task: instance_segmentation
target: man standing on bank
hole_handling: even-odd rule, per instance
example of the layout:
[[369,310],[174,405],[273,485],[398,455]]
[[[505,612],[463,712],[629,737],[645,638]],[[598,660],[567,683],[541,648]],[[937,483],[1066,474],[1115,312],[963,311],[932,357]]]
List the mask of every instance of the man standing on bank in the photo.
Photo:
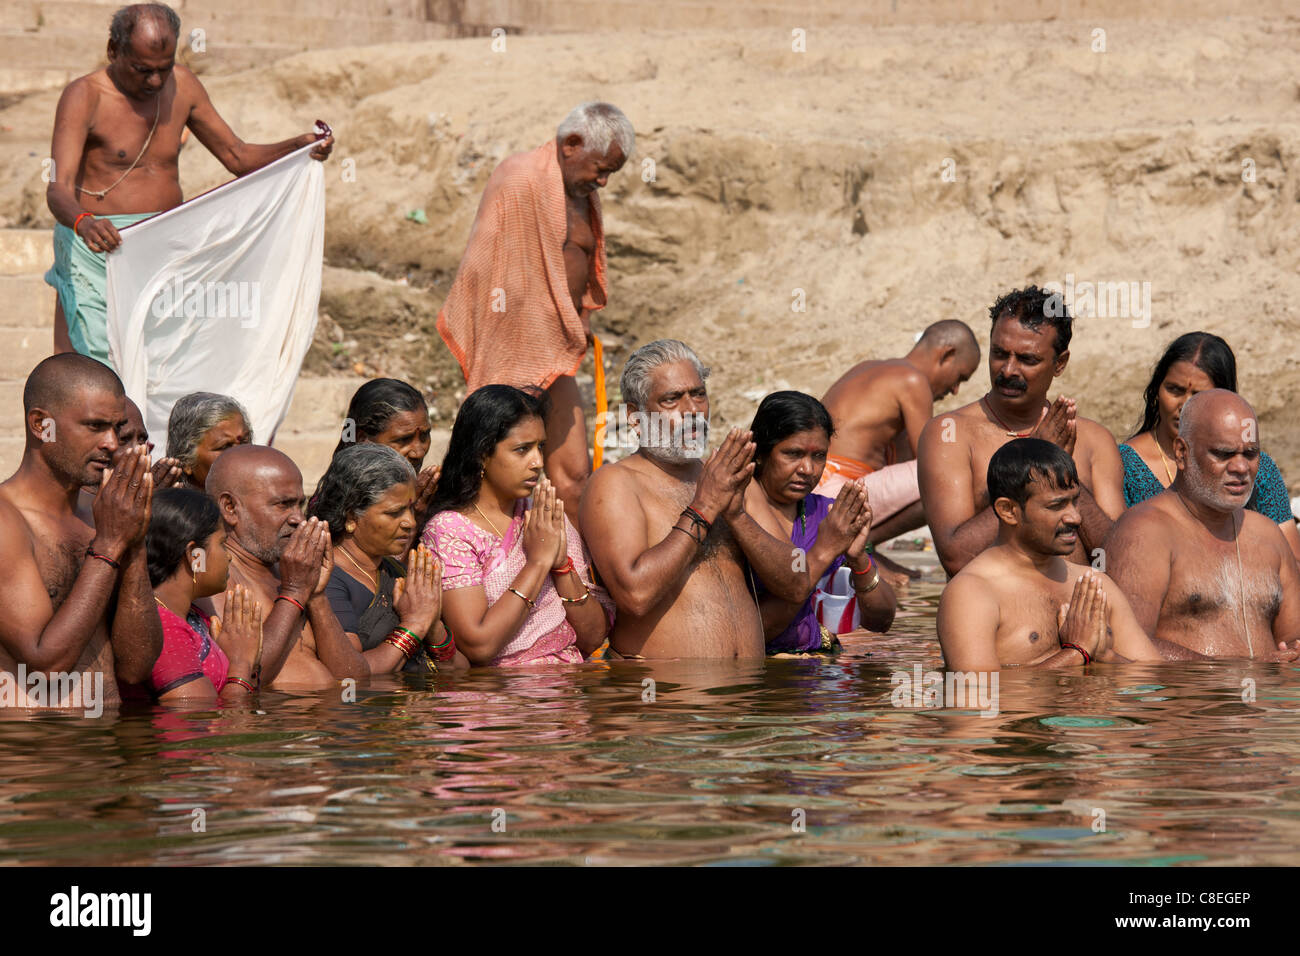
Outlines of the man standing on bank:
[[121,245],[120,228],[182,204],[178,159],[186,126],[234,176],[243,176],[320,139],[312,157],[323,161],[332,151],[333,135],[309,133],[269,145],[248,144],[239,139],[217,113],[201,83],[189,69],[174,62],[181,24],[176,12],[162,3],[125,6],[111,20],[107,66],[74,80],[64,89],[56,110],[51,154],[54,164],[47,192],[47,204],[57,223],[54,236],[55,262],[45,279],[57,292],[54,339],[54,353],[76,351],[108,364],[105,290],[107,273],[106,254]]

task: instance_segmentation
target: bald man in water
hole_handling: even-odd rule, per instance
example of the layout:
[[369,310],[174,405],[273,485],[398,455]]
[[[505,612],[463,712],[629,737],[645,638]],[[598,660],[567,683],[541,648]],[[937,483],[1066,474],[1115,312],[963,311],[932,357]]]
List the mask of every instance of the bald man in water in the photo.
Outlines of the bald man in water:
[[178,159],[186,127],[235,176],[243,176],[320,139],[312,157],[323,161],[332,150],[332,137],[309,133],[266,146],[243,143],[218,114],[199,80],[188,68],[174,64],[181,23],[174,11],[160,3],[125,6],[113,16],[107,50],[108,65],[74,80],[64,89],[55,113],[47,204],[56,221],[55,264],[45,278],[59,293],[55,314],[54,351],[75,350],[107,362],[105,256],[123,241],[117,228],[182,203]]
[[1075,463],[1061,447],[1038,438],[1022,438],[1003,445],[991,457],[985,482],[1000,526],[996,543],[968,563],[946,587],[940,599],[937,628],[947,667],[953,671],[986,672],[1012,666],[1058,668],[1079,666],[1093,661],[1156,661],[1163,657],[1143,631],[1118,586],[1102,572],[1064,560],[1076,547],[1081,518],[1078,509],[1080,490]]
[[844,483],[863,476],[877,521],[873,523],[871,541],[876,544],[925,524],[917,481],[915,456],[921,433],[932,415],[934,403],[957,391],[974,373],[980,361],[980,346],[968,325],[956,320],[942,320],[927,327],[909,352],[902,358],[862,361],[849,370],[828,391],[822,400],[830,413],[835,427],[818,493],[832,498]]
[[1300,639],[1300,576],[1286,540],[1271,520],[1245,507],[1253,491],[1260,453],[1259,423],[1251,406],[1236,393],[1215,389],[1197,393],[1184,404],[1173,448],[1177,474],[1169,489],[1129,509],[1113,528],[1104,546],[1109,570],[1130,601],[1140,624],[1152,635],[1205,656],[1218,658],[1291,659],[1296,655],[1285,647]]
[[[120,379],[106,366],[85,356],[66,354],[45,359],[31,372],[24,389],[25,450],[18,471],[0,486],[0,609],[0,670],[13,673],[19,663],[32,672],[95,673],[104,675],[104,700],[111,703],[119,700],[116,677],[127,684],[147,680],[162,646],[162,632],[150,585],[144,541],[150,516],[153,482],[146,448],[138,446],[116,460],[118,430],[126,424],[125,397]],[[75,513],[82,486],[97,483],[93,527]]]
[[933,418],[925,427],[918,446],[918,475],[921,497],[938,556],[947,572],[952,576],[995,541],[1000,524],[984,483],[992,453],[1016,437],[1037,437],[1053,442],[1070,454],[1076,465],[1080,488],[1080,528],[1071,560],[1090,565],[1093,550],[1100,547],[1113,521],[1124,511],[1122,464],[1115,439],[1103,425],[1077,415],[1075,401],[1061,396],[1051,403],[1046,397],[1054,380],[1064,372],[1068,361],[1073,322],[1062,300],[1033,286],[1003,296],[989,309],[992,322],[989,363],[991,390],[976,402]]
[[[225,450],[209,471],[205,490],[216,500],[227,532],[226,547],[230,557],[229,584],[243,584],[264,607],[272,609],[263,624],[262,685],[289,688],[324,689],[345,678],[365,679],[370,672],[364,658],[347,638],[324,593],[333,563],[328,524],[304,517],[305,498],[300,470],[283,452],[264,446],[242,445]],[[224,596],[216,596],[212,609],[219,615]]]

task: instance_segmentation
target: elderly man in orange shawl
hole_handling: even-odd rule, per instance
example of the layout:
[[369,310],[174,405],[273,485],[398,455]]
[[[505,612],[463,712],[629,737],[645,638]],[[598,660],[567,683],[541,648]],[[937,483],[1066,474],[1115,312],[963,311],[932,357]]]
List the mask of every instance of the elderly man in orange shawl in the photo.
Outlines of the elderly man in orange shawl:
[[456,278],[438,318],[437,329],[464,371],[469,393],[488,383],[546,389],[550,399],[546,423],[546,470],[573,521],[591,469],[586,442],[586,423],[574,376],[593,338],[589,316],[606,305],[606,262],[601,207],[597,192],[634,152],[634,131],[626,116],[610,103],[590,102],[576,107],[560,124],[554,141],[505,159],[494,171],[485,189]]

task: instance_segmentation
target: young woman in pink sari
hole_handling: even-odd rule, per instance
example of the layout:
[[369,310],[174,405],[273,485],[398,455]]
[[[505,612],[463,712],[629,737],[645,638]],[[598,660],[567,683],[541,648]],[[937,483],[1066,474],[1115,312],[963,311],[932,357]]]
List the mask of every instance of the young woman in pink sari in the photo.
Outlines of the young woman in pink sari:
[[488,385],[469,395],[456,418],[423,540],[443,564],[442,618],[459,648],[473,665],[528,665],[581,662],[602,645],[612,619],[612,600],[592,583],[588,556],[578,533],[565,516],[563,505],[543,471],[545,399],[506,385]]

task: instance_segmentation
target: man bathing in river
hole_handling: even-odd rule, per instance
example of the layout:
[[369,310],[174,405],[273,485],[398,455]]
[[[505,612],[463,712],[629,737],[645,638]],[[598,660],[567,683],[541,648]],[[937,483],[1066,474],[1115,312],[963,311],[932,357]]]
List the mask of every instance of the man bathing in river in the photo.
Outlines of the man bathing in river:
[[[873,545],[925,525],[917,478],[916,452],[921,433],[933,413],[933,404],[956,391],[976,371],[980,358],[979,344],[967,324],[956,320],[942,320],[927,327],[908,354],[902,358],[862,361],[849,370],[828,391],[822,401],[836,425],[822,478],[815,492],[833,499],[844,484],[863,477],[875,517],[870,538]],[[890,571],[910,575],[908,570],[877,554]]]
[[1011,666],[1072,667],[1096,661],[1163,659],[1142,629],[1119,588],[1105,574],[1063,559],[1075,550],[1082,520],[1078,506],[1081,492],[1074,461],[1056,444],[1037,438],[1023,438],[1006,443],[992,455],[985,480],[998,524],[997,542],[967,564],[948,584],[940,599],[937,628],[947,667],[953,671],[985,672]]
[[1252,494],[1260,453],[1258,423],[1252,407],[1236,393],[1213,388],[1193,395],[1182,407],[1173,449],[1178,472],[1170,488],[1134,506],[1115,524],[1104,547],[1112,575],[1129,600],[1140,624],[1157,638],[1205,656],[1260,659],[1290,659],[1296,655],[1285,647],[1300,638],[1300,576],[1285,538],[1272,520],[1245,507]]
[[804,574],[795,575],[789,542],[777,542],[744,511],[744,493],[754,469],[751,434],[734,429],[707,461],[702,461],[707,448],[709,403],[705,383],[708,373],[691,348],[676,340],[660,340],[641,347],[629,357],[621,379],[621,391],[637,429],[640,447],[633,455],[595,471],[581,505],[581,530],[602,580],[618,607],[609,642],[615,657],[666,658],[762,658],[765,649],[762,623],[748,580],[746,557],[772,594],[798,605],[807,595],[799,590]]
[[[117,229],[179,205],[183,200],[179,179],[178,158],[186,126],[234,176],[243,176],[321,138],[310,133],[269,145],[244,144],[215,111],[202,84],[188,68],[174,64],[180,26],[176,13],[161,3],[125,6],[111,19],[107,66],[75,80],[64,89],[56,110],[51,154],[54,165],[47,190],[47,204],[57,223],[55,230],[55,263],[45,278],[58,292],[55,317],[54,352],[77,351],[108,362],[105,301],[106,255],[123,242]],[[325,136],[311,156],[324,160],[332,149],[333,137]]]
[[494,171],[485,188],[459,269],[437,321],[439,333],[461,366],[470,394],[485,384],[505,384],[520,388],[538,387],[548,392],[546,470],[571,520],[577,522],[577,509],[591,471],[584,414],[574,376],[592,341],[591,314],[607,304],[605,244],[599,191],[634,151],[635,133],[625,114],[609,103],[592,102],[579,105],[559,125],[555,138],[536,149],[508,157]]
[[958,572],[996,539],[1000,523],[984,483],[993,452],[1014,438],[1037,437],[1053,442],[1073,458],[1078,473],[1080,525],[1071,560],[1089,564],[1091,551],[1100,546],[1112,523],[1124,510],[1121,461],[1114,437],[1100,424],[1077,416],[1074,401],[1060,396],[1050,404],[1046,396],[1053,380],[1065,371],[1073,324],[1061,298],[1033,286],[1001,297],[990,310],[992,325],[989,364],[992,389],[978,401],[932,419],[924,428],[918,447],[918,474],[921,497],[939,558],[950,576]]
[[[162,631],[150,586],[144,542],[149,520],[153,482],[146,447],[136,446],[115,461],[119,429],[127,425],[122,384],[110,368],[85,356],[66,354],[45,359],[31,372],[24,390],[25,451],[18,471],[0,486],[0,553],[4,568],[0,583],[0,670],[13,673],[20,663],[32,672],[93,673],[104,675],[104,700],[119,700],[116,677],[129,684],[146,680],[162,647]],[[75,514],[81,489],[89,483],[100,486],[93,503],[94,527]]]
[[[217,502],[227,533],[226,546],[230,559],[228,585],[242,584],[267,612],[263,622],[262,684],[320,690],[333,685],[341,678],[368,678],[370,670],[361,652],[349,641],[324,593],[333,565],[328,523],[303,516],[305,501],[300,470],[282,452],[265,446],[239,445],[224,451],[211,466],[205,489]],[[224,595],[213,597],[213,608],[219,616]]]

